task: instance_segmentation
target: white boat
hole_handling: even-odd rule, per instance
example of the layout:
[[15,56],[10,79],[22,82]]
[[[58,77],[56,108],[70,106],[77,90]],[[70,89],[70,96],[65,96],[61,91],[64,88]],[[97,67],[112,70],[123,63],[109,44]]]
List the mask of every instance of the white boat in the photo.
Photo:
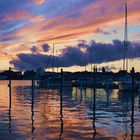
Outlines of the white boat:
[[119,90],[120,91],[137,91],[139,87],[137,83],[135,81],[133,84],[131,76],[127,76],[129,75],[125,76],[119,80],[118,84]]
[[[119,91],[127,91],[138,90],[138,85],[134,82],[132,82],[132,75],[124,74],[122,78],[119,80],[118,85]],[[127,74],[128,68],[128,61],[126,56],[127,54],[128,44],[127,29],[127,2],[125,5],[125,24],[124,39],[124,47],[123,56],[124,54],[123,59],[123,70],[126,71]],[[132,72],[133,74],[135,73],[134,68],[132,68]]]
[[108,90],[113,88],[117,88],[117,84],[112,80],[114,79],[105,79],[103,82],[103,87]]

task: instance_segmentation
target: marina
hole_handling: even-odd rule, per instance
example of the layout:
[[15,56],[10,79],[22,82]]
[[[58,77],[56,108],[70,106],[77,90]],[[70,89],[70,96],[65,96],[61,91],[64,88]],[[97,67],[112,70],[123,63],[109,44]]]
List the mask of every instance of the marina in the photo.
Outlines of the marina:
[[140,21],[140,0],[107,0],[109,1],[101,0],[34,0],[6,0],[1,0],[0,3],[1,8],[0,13],[0,95],[0,140],[140,140],[140,46]]
[[125,93],[119,93],[117,89],[109,90],[108,91],[104,89],[82,88],[82,89],[74,87],[68,88],[64,88],[63,90],[57,89],[47,89],[35,87],[32,90],[32,82],[28,80],[29,81],[19,80],[13,80],[11,88],[11,101],[10,103],[8,81],[0,81],[0,139],[9,140],[22,139],[33,140],[43,139],[49,140],[68,139],[83,140],[100,139],[104,140],[109,139],[118,140],[131,139],[138,140],[140,136],[140,121],[139,117],[140,113],[140,93],[131,94],[131,92]]

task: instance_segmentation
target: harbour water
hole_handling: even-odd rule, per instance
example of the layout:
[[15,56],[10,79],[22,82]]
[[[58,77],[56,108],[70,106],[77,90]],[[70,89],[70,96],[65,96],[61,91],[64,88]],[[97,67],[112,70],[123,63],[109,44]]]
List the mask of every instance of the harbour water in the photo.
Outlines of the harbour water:
[[[138,93],[119,93],[117,89],[114,90],[96,89],[96,99],[94,99],[94,90],[90,88],[83,89],[75,88],[71,88],[63,89],[62,94],[60,89],[43,89],[36,87],[32,90],[31,81],[12,81],[11,96],[11,103],[9,100],[9,92],[8,81],[0,81],[0,140],[61,140],[59,139],[68,140],[140,140],[140,94]],[[96,104],[93,103],[96,101]]]

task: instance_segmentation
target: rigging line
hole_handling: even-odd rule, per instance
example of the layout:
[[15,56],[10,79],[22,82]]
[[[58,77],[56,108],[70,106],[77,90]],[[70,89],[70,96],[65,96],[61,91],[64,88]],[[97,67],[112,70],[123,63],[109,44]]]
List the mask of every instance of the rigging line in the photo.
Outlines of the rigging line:
[[52,55],[53,51],[52,50],[48,60],[47,64],[45,68],[48,68],[48,66],[50,62]]

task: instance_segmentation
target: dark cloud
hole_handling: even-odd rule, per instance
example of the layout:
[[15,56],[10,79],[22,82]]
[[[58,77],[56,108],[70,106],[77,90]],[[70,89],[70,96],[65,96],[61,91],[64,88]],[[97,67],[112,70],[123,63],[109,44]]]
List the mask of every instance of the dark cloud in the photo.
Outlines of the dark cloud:
[[[10,63],[14,65],[17,69],[23,69],[21,70],[30,69],[34,69],[47,67],[51,67],[52,65],[51,66],[52,62],[52,59],[49,58],[53,56],[51,56],[40,54],[26,54],[22,53],[18,55],[17,54],[18,59],[12,60]],[[48,61],[50,60],[50,62],[48,65]]]
[[30,49],[32,53],[38,53],[38,50],[36,46],[32,46],[31,49]]
[[[91,42],[90,45],[83,41],[83,42],[78,43],[76,47],[68,46],[61,50],[61,56],[57,57],[56,55],[55,57],[47,55],[39,54],[25,54],[23,53],[18,55],[18,59],[12,60],[10,63],[14,65],[16,68],[21,69],[35,69],[41,67],[52,67],[52,63],[56,68],[58,64],[61,67],[65,67],[77,65],[79,66],[83,66],[91,63],[91,60],[94,64],[98,63],[99,64],[101,63],[113,61],[120,60],[123,58],[123,42],[118,40],[115,40],[111,42],[113,43],[97,43],[94,41]],[[127,57],[131,59],[131,58],[135,58],[140,57],[140,44],[138,43],[131,43],[129,42],[128,44]],[[84,47],[84,51],[82,50]],[[57,63],[58,61],[59,63],[59,64]],[[92,57],[92,61],[91,59]],[[59,62],[58,60],[59,58]]]
[[44,44],[40,47],[42,48],[38,48],[37,46],[32,46],[30,50],[31,50],[32,53],[37,53],[44,52],[48,52],[50,50],[50,46],[48,44]]
[[50,50],[50,46],[48,44],[44,44],[41,46],[44,52],[48,52]]

